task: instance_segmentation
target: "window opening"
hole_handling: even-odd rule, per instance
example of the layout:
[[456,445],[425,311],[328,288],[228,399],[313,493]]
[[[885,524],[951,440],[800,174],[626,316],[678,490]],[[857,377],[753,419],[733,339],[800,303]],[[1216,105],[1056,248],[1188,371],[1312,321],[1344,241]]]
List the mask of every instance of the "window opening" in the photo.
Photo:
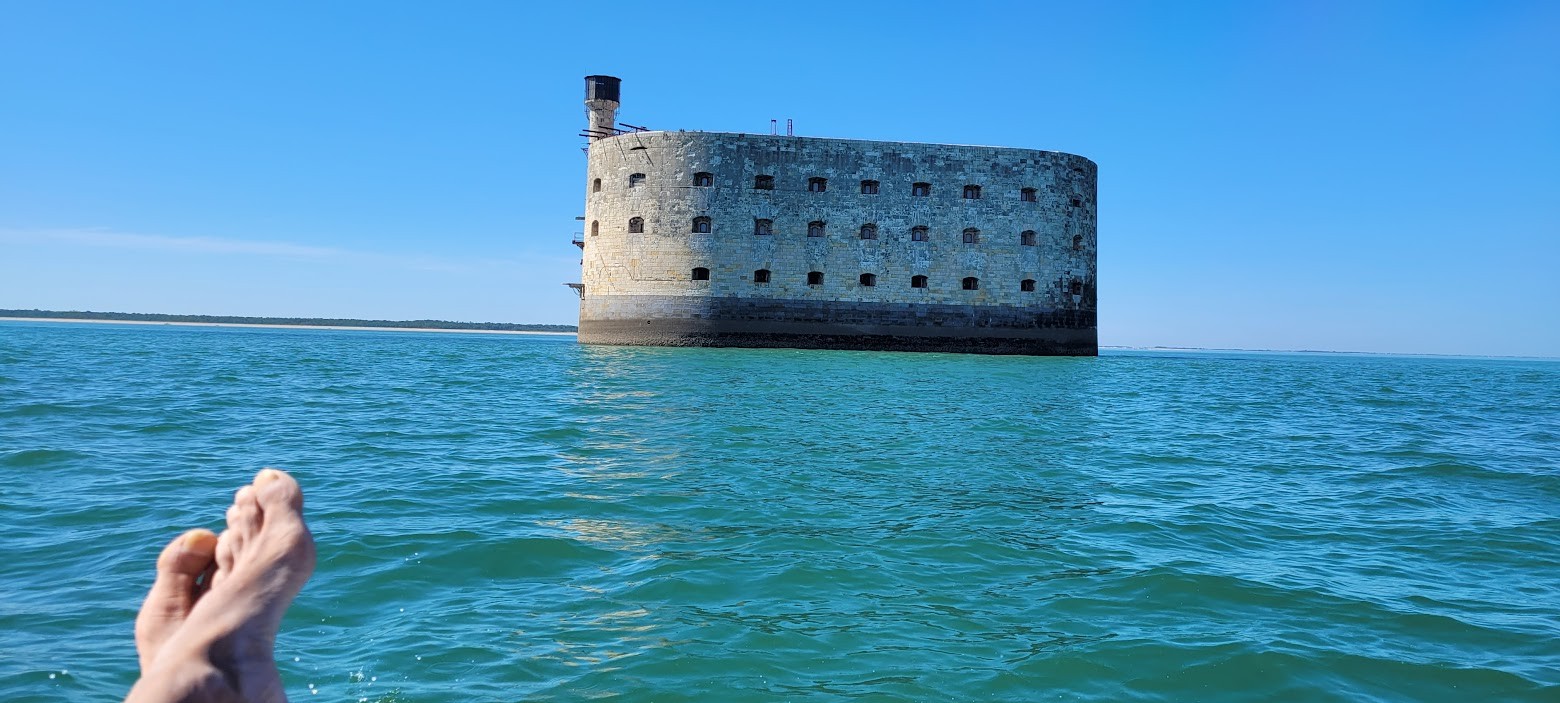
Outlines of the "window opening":
[[931,184],[923,182],[913,183],[911,195],[917,197],[925,197],[930,195],[931,188]]
[[753,281],[755,284],[760,283],[766,283],[770,282],[770,277],[771,271],[767,269],[760,269],[753,272]]
[[629,233],[643,233],[644,229],[644,220],[640,217],[634,217],[629,220],[628,229]]
[[929,237],[929,232],[927,226],[917,226],[911,228],[911,241],[928,241]]
[[807,274],[807,281],[808,285],[823,285],[823,276],[822,272],[813,271]]
[[911,288],[928,288],[928,277],[924,275],[916,275],[911,277]]
[[861,183],[861,188],[860,192],[863,194],[879,194],[879,182],[875,180],[863,180]]
[[860,286],[870,287],[875,286],[876,280],[875,274],[869,273],[862,273],[859,278]]
[[774,177],[769,175],[756,175],[753,188],[761,190],[774,190]]
[[1081,295],[1083,292],[1083,282],[1079,279],[1072,279],[1070,286],[1071,295]]
[[1022,232],[1021,231],[1020,242],[1022,246],[1036,246],[1036,233],[1032,230],[1026,230]]
[[966,244],[976,244],[979,240],[979,230],[975,228],[966,228],[962,234],[962,241]]
[[1021,191],[1021,201],[1026,202],[1037,202],[1037,189],[1033,188],[1023,188]]
[[766,219],[755,219],[754,235],[759,236],[763,236],[772,235],[773,220]]
[[591,236],[599,236],[599,221],[592,221],[591,226]]
[[1020,284],[1020,288],[1021,292],[1034,292],[1036,289],[1036,282],[1032,279],[1023,279]]
[[860,239],[867,240],[874,240],[878,238],[878,227],[874,224],[868,223],[861,226],[859,234]]
[[807,235],[809,237],[825,237],[825,223],[822,221],[813,221],[808,224]]
[[1081,207],[1082,205],[1081,199],[1075,197],[1070,199],[1070,203],[1072,207]]
[[1072,247],[1075,251],[1082,250],[1083,246],[1082,247],[1083,237],[1080,235],[1075,235],[1072,240]]
[[628,178],[628,186],[631,188],[637,187],[643,184],[646,178],[645,174],[641,173],[633,173]]
[[966,277],[962,279],[961,285],[963,290],[973,291],[979,289],[979,282],[977,277]]
[[713,186],[713,177],[712,173],[702,172],[694,174],[693,185],[697,187],[709,187]]
[[691,280],[698,281],[709,281],[709,269],[702,267],[697,267],[692,270]]
[[602,181],[599,177],[593,180],[592,187],[592,192],[601,192]]
[[810,192],[820,193],[826,191],[827,185],[827,179],[820,177],[813,177],[808,179],[808,183],[807,190]]
[[981,186],[972,184],[964,186],[963,191],[963,198],[968,199],[979,199],[981,196]]
[[709,233],[711,230],[711,219],[706,216],[693,218],[692,227],[692,232],[697,233]]

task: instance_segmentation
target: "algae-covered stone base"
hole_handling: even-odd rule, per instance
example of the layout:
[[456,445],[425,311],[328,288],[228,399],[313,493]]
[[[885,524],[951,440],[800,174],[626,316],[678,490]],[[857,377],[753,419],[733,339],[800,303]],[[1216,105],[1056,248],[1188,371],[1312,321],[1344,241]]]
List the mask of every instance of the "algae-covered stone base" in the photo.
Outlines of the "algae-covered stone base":
[[1093,311],[1061,310],[1041,311],[1026,307],[787,300],[740,298],[700,298],[669,296],[613,296],[586,300],[594,314],[582,317],[578,336],[580,343],[618,345],[769,347],[1035,355],[1096,356],[1097,338]]

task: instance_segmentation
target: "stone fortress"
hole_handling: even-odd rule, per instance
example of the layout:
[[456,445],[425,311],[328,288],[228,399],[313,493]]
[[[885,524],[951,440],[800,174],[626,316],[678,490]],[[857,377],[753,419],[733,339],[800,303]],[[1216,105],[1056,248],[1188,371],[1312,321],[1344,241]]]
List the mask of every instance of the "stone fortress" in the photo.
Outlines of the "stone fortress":
[[586,93],[588,152],[581,283],[571,284],[581,296],[578,339],[585,344],[820,348],[1048,355],[1096,355],[1096,164],[1078,155],[1026,149],[687,131],[645,131],[617,123],[621,81],[610,76],[588,76]]

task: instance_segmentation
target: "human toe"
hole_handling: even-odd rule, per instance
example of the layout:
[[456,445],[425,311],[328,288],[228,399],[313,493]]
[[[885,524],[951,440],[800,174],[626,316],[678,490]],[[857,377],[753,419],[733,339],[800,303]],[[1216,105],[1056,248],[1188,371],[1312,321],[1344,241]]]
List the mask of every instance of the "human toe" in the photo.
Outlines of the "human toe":
[[303,495],[298,482],[286,472],[272,468],[264,468],[256,475],[253,484],[256,490],[256,497],[262,508],[268,514],[274,510],[296,513],[301,512],[303,505]]
[[223,535],[231,535],[233,542],[231,546],[237,551],[241,551],[246,540],[260,530],[262,523],[262,514],[253,486],[247,485],[237,490],[233,503],[229,508],[226,515],[228,528]]
[[218,537],[208,530],[196,529],[182,534],[163,549],[156,562],[156,577],[136,620],[136,639],[144,667],[155,658],[163,643],[188,615],[206,586],[203,576],[208,578],[214,565]]
[[186,532],[166,546],[159,556],[157,562],[157,575],[150,597],[166,596],[170,600],[188,599],[192,603],[197,591],[198,579],[213,566],[218,537],[208,529],[195,529]]

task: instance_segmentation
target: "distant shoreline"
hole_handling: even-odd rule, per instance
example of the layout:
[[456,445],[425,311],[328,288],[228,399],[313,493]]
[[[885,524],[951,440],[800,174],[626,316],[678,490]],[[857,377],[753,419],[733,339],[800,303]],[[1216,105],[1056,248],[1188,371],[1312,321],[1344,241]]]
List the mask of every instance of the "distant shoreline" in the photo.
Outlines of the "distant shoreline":
[[104,320],[100,318],[18,318],[14,316],[0,316],[0,323],[76,323],[99,324],[165,324],[182,327],[255,327],[259,329],[357,329],[369,332],[450,332],[454,334],[499,335],[543,335],[547,337],[574,337],[577,332],[550,332],[546,330],[524,329],[475,329],[471,327],[397,327],[369,326],[365,324],[292,324],[270,323],[198,323],[194,321],[136,320]]
[[[476,327],[432,327],[330,324],[248,322],[219,322],[57,317],[8,315],[15,310],[2,310],[0,314],[0,322],[31,322],[117,324],[276,329],[347,330],[404,332],[466,333],[559,336],[576,336],[578,331],[529,330],[519,329],[487,329]],[[1119,351],[1274,354],[1337,355],[1538,361],[1560,361],[1560,357],[1498,355],[1465,355],[1426,353],[1331,350],[1298,350],[1105,345],[1100,345],[1101,350]],[[497,323],[447,323],[452,324],[501,324]]]
[[1419,352],[1394,352],[1306,349],[1288,350],[1284,349],[1159,346],[1140,346],[1100,345],[1100,350],[1151,352],[1181,352],[1214,354],[1221,353],[1307,355],[1322,355],[1384,357],[1469,359],[1560,362],[1560,357],[1509,355],[1480,355]]

